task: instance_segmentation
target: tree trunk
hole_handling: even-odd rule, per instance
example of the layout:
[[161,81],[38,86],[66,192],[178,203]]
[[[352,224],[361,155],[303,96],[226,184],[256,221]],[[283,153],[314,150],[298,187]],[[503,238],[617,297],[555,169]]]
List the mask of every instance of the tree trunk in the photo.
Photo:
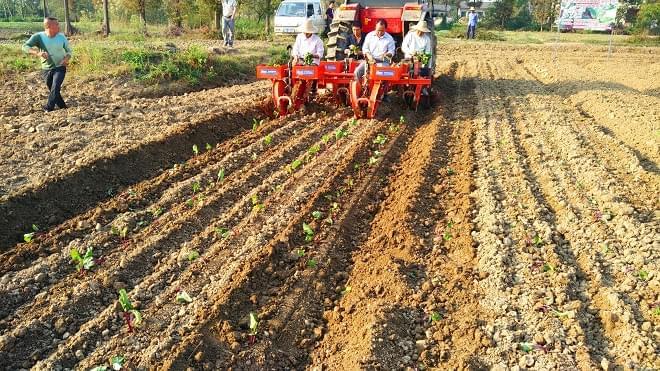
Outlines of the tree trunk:
[[266,13],[265,32],[267,36],[268,34],[269,36],[271,27],[270,28],[271,13],[271,9],[272,3],[271,5],[271,0],[265,0],[266,2]]
[[222,27],[222,6],[220,2],[216,2],[215,12],[214,23],[214,27],[216,31],[220,31]]
[[47,4],[47,0],[43,0],[43,14],[44,18],[48,17]]
[[71,24],[70,16],[69,11],[69,0],[64,0],[64,15],[65,29],[65,33],[68,37],[69,36],[73,34],[73,28]]
[[103,35],[107,37],[110,33],[110,29],[109,10],[109,0],[103,0]]
[[143,32],[146,36],[147,32],[146,15],[146,0],[139,0],[139,11],[140,21],[142,25]]

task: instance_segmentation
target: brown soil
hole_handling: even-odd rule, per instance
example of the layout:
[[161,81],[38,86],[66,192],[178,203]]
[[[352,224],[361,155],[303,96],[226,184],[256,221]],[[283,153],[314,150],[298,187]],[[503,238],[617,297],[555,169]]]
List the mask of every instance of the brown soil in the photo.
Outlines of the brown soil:
[[[606,48],[581,46],[527,46],[465,43],[442,45],[434,86],[439,95],[431,111],[404,112],[396,100],[374,120],[351,120],[350,111],[323,101],[287,118],[270,119],[252,130],[267,83],[259,82],[159,98],[121,98],[115,103],[99,100],[97,109],[79,108],[48,114],[4,111],[2,174],[0,209],[0,369],[91,369],[118,354],[126,357],[126,369],[315,369],[617,369],[660,368],[659,259],[660,246],[658,149],[659,82],[645,76],[659,67],[657,49],[623,48],[608,60]],[[124,287],[145,322],[129,333],[116,295]],[[77,272],[69,252],[92,247],[97,266],[84,273]],[[44,119],[52,124],[48,132],[23,130],[24,126]],[[19,242],[33,223],[41,227],[32,243]],[[176,296],[184,290],[193,301],[177,304]],[[260,321],[253,334],[248,323],[250,312]],[[634,63],[639,67],[624,75],[619,69]]]

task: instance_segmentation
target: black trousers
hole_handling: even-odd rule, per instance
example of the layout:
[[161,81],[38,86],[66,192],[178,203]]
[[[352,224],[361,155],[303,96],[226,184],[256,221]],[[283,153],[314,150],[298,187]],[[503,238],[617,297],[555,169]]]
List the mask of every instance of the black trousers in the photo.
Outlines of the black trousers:
[[66,73],[66,66],[61,66],[52,69],[43,71],[43,77],[48,88],[50,93],[49,94],[47,103],[45,108],[48,110],[54,110],[56,105],[60,108],[67,108],[66,104],[61,95],[61,89]]

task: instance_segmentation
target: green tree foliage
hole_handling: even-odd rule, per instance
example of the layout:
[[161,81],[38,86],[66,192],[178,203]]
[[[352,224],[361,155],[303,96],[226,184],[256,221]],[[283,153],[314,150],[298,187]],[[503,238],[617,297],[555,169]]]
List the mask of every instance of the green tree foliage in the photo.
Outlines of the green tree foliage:
[[654,3],[646,3],[641,5],[637,18],[635,27],[637,32],[642,33],[647,33],[653,35],[660,35],[660,3],[656,2]]

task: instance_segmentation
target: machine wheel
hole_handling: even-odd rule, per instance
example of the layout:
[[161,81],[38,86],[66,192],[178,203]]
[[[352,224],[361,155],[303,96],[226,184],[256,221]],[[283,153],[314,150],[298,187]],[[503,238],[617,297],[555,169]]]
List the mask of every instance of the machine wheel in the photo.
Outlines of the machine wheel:
[[326,59],[332,61],[337,61],[345,59],[344,50],[346,49],[348,36],[351,31],[351,23],[343,21],[333,21],[330,25],[330,32],[328,33],[327,54]]

